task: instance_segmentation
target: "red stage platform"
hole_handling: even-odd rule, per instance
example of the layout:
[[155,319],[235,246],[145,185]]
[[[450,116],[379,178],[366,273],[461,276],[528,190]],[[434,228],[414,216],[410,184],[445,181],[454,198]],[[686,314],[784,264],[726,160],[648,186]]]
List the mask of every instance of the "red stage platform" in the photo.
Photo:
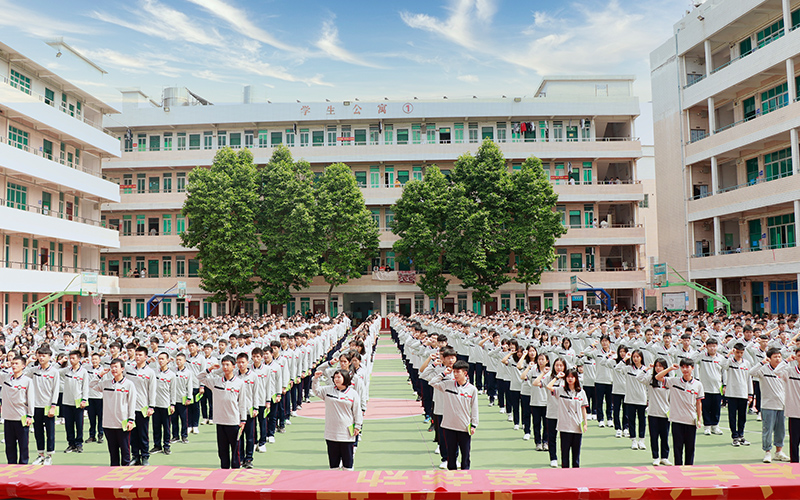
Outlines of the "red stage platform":
[[678,467],[655,467],[651,466],[570,470],[554,469],[447,471],[331,471],[235,470],[201,469],[160,466],[138,467],[41,466],[0,465],[0,498],[19,498],[35,500],[89,500],[119,498],[133,500],[384,500],[504,500],[546,498],[550,500],[640,499],[693,500],[709,499],[744,500],[769,499],[779,500],[800,498],[800,465],[784,463],[764,464]]

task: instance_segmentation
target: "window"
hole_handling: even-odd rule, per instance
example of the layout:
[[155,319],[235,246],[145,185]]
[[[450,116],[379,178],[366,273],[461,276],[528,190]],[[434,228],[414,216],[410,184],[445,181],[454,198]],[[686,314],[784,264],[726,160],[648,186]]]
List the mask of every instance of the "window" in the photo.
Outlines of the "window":
[[759,161],[758,157],[757,157],[746,160],[746,170],[747,180],[748,184],[752,184],[756,183],[759,176]]
[[501,296],[501,310],[505,311],[509,311],[510,309],[510,294],[508,293],[502,293]]
[[163,142],[163,147],[164,151],[171,151],[173,146],[172,139],[173,141],[173,134],[170,132],[166,132],[168,133],[164,133]]
[[317,130],[312,132],[312,145],[316,147],[323,146],[324,146],[324,132],[321,130]]
[[162,217],[163,224],[162,231],[162,235],[172,235],[172,214],[164,214]]
[[394,187],[395,184],[394,179],[394,167],[392,166],[386,166],[385,169],[385,183],[386,187]]
[[506,126],[506,122],[498,122],[496,123],[497,131],[497,142],[501,143],[505,143],[506,141],[506,132],[507,134]]
[[199,275],[199,260],[197,259],[189,259],[188,270],[188,277],[198,277]]
[[569,210],[569,220],[570,228],[581,228],[581,210]]
[[380,227],[380,209],[371,209],[372,218],[374,223],[375,223],[376,227]]
[[553,121],[553,139],[558,142],[563,141],[563,122],[559,121]]
[[592,162],[583,162],[582,167],[583,165],[583,184],[593,184],[593,179]]
[[186,192],[186,173],[182,172],[178,172],[180,173],[176,173],[177,191],[179,193]]
[[376,166],[370,166],[370,188],[380,188],[380,167]]
[[132,231],[132,216],[130,215],[123,215],[122,232],[122,236],[130,236]]
[[421,142],[421,125],[418,123],[414,124],[412,124],[412,143],[415,144],[420,144]]
[[454,143],[464,143],[464,127],[463,123],[454,123],[454,137],[453,139]]
[[394,143],[393,132],[393,125],[389,124],[384,126],[384,144],[392,144]]
[[492,140],[494,140],[494,131],[493,127],[489,126],[485,126],[481,128],[481,139],[483,140],[487,139]]
[[177,139],[177,150],[186,150],[186,133],[179,132],[176,137]]
[[145,223],[145,215],[141,214],[140,214],[136,216],[136,233],[139,237],[146,234]]
[[199,150],[200,148],[200,134],[190,134],[189,137],[189,149],[192,150]]
[[9,182],[7,184],[7,206],[23,210],[27,210],[27,187]]
[[467,294],[460,294],[462,293],[458,294],[458,312],[462,312],[467,310]]
[[259,148],[264,148],[268,147],[269,143],[268,142],[269,135],[267,130],[259,130],[258,133],[258,140]]
[[20,149],[28,150],[29,140],[29,136],[28,132],[23,131],[12,126],[9,126],[9,141],[11,145]]
[[409,130],[407,129],[398,129],[397,132],[397,144],[400,145],[406,145],[408,144],[409,136]]
[[594,226],[594,204],[584,204],[584,227],[589,228]]
[[380,135],[379,130],[379,125],[370,125],[369,130],[369,145],[379,145],[379,139]]
[[409,171],[407,170],[399,170],[397,173],[397,179],[401,185],[402,186],[403,186],[408,182],[409,178]]
[[767,91],[761,93],[761,106],[762,114],[767,114],[788,105],[789,101],[788,90],[788,86],[786,82]]
[[469,138],[469,142],[472,143],[477,143],[478,141],[478,126],[477,122],[470,122],[468,125]]
[[768,233],[769,239],[769,248],[781,248],[794,247],[796,244],[795,226],[794,213],[781,215],[767,218]]
[[567,249],[558,249],[557,254],[557,269],[560,271],[567,271]]
[[293,129],[286,129],[285,134],[286,132],[285,140],[286,138],[286,145],[289,147],[294,147],[295,145],[295,134]]
[[413,167],[412,170],[412,179],[415,180],[422,182],[423,180],[423,174],[422,167]]
[[394,215],[393,210],[387,208],[386,210],[385,208],[385,228],[390,229],[393,223]]
[[282,144],[283,135],[281,131],[275,131],[271,133],[271,147],[275,147]]
[[792,175],[791,147],[785,149],[764,155],[765,171],[767,181]]
[[165,316],[171,316],[172,314],[172,299],[168,298],[161,300],[161,314]]
[[137,141],[136,146],[138,151],[143,152],[141,151],[146,151],[147,147],[147,135],[145,134],[138,134],[137,137]]
[[649,206],[649,194],[647,193],[644,194],[644,198],[643,200],[639,202],[639,208],[648,208]]
[[147,277],[152,278],[157,278],[159,270],[159,261],[156,259],[148,260],[147,267]]
[[366,145],[367,137],[367,129],[355,129],[353,133],[354,141],[355,145]]
[[309,129],[300,129],[300,147],[307,147],[309,144]]
[[581,271],[583,264],[583,259],[582,261],[583,255],[580,253],[571,253],[570,256],[570,267],[571,271]]
[[252,130],[245,130],[245,147],[248,148],[253,148],[254,144],[254,131]]
[[140,194],[145,193],[146,185],[146,174],[142,173],[138,174],[137,175],[137,193]]
[[176,277],[185,277],[186,273],[185,271],[186,261],[186,257],[180,255],[176,257]]
[[414,311],[417,312],[422,312],[424,309],[424,295],[422,294],[415,294],[414,299]]
[[20,73],[13,69],[10,70],[11,76],[10,80],[11,86],[18,89],[27,94],[31,94],[31,82],[30,78]]
[[363,171],[358,171],[354,172],[358,188],[366,188],[367,186],[367,172]]
[[327,146],[336,146],[337,142],[337,127],[334,125],[330,125],[326,127],[327,133]]
[[163,192],[166,193],[171,193],[172,191],[172,173],[164,173],[163,176]]
[[48,88],[45,88],[45,103],[51,106],[54,106],[55,100],[55,96],[54,91]]
[[562,225],[566,226],[566,207],[563,205],[556,205],[556,210],[559,214]]
[[739,51],[740,57],[744,57],[748,55],[752,52],[752,40],[750,36],[749,36],[743,40],[739,43]]
[[770,298],[769,302],[770,312],[774,314],[798,314],[798,284],[796,280],[794,281],[774,281],[769,283],[770,294]]
[[590,271],[594,271],[595,262],[594,261],[594,247],[586,247],[585,249],[586,269]]
[[242,138],[241,140],[242,135],[241,132],[231,132],[230,135],[230,147],[234,149],[240,149],[242,144]]
[[581,129],[581,136],[582,140],[587,141],[591,140],[591,120],[585,119],[580,121],[582,122]]
[[151,193],[159,193],[160,191],[160,181],[161,179],[157,176],[153,176],[148,179],[148,192]]
[[310,298],[306,297],[302,297],[300,300],[300,311],[302,315],[305,315],[310,309]]
[[161,139],[160,135],[153,135],[149,136],[149,151],[154,152],[160,151],[161,147]]
[[396,269],[395,268],[395,252],[391,251],[387,251],[386,254],[386,267],[392,270]]
[[756,38],[758,48],[764,47],[773,41],[783,36],[784,32],[784,24],[783,19],[781,19],[757,33]]
[[[217,134],[217,145],[218,149],[221,149],[228,146],[228,140],[227,131],[218,131]],[[207,134],[211,134],[210,132]],[[209,149],[211,148],[207,148],[205,149]]]
[[185,217],[181,214],[176,215],[176,234],[180,234],[186,231],[186,221]]
[[577,142],[578,140],[578,127],[576,126],[568,125],[566,128],[566,136],[567,142]]

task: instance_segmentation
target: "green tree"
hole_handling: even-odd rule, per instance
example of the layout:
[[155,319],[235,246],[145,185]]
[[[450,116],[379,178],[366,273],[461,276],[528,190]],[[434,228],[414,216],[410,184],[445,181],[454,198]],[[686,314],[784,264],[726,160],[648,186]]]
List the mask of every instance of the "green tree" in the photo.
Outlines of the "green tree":
[[236,153],[230,148],[224,148],[217,153],[210,168],[195,167],[189,174],[188,195],[181,212],[188,218],[187,230],[181,234],[182,245],[188,248],[196,247],[201,265],[199,273],[202,289],[214,294],[210,300],[215,302],[230,301],[230,311],[234,314],[239,312],[241,298],[253,292],[256,285],[254,270],[261,256],[255,221],[258,204],[257,185],[257,174],[252,155],[248,149],[243,149]]
[[447,287],[450,281],[445,275],[445,253],[447,237],[446,225],[450,187],[449,182],[436,165],[427,167],[423,181],[412,180],[405,185],[401,196],[393,207],[394,219],[392,231],[401,238],[393,244],[393,249],[402,258],[412,261],[416,270],[423,273],[417,284],[423,292],[434,299],[438,312],[440,298],[447,296]]
[[318,271],[319,243],[315,233],[313,176],[309,164],[303,161],[294,162],[288,149],[284,145],[275,149],[270,160],[260,172],[260,200],[257,218],[257,226],[262,242],[262,256],[257,272],[260,278],[259,301],[283,304],[292,300],[291,288],[298,290],[309,286]]
[[342,163],[335,163],[326,168],[315,189],[316,209],[314,216],[317,236],[320,240],[320,272],[329,285],[328,294],[328,305],[334,287],[342,285],[361,276],[361,270],[370,264],[371,260],[378,252],[379,232],[373,221],[371,212],[366,208],[363,196],[349,167]]
[[510,249],[507,230],[512,218],[508,201],[514,188],[502,153],[492,141],[487,139],[480,146],[475,156],[468,153],[460,157],[455,163],[452,178],[454,185],[448,209],[447,222],[448,232],[446,246],[447,259],[454,275],[462,281],[462,288],[473,289],[473,299],[484,302],[505,283],[511,280],[509,273]]
[[528,294],[530,286],[540,283],[543,271],[551,270],[555,259],[554,246],[557,238],[567,232],[559,214],[553,210],[558,198],[542,167],[541,159],[531,156],[522,165],[520,170],[512,175],[512,191],[508,202],[513,217],[508,226],[508,237],[516,262],[516,270],[515,281],[525,285],[525,309],[528,310]]

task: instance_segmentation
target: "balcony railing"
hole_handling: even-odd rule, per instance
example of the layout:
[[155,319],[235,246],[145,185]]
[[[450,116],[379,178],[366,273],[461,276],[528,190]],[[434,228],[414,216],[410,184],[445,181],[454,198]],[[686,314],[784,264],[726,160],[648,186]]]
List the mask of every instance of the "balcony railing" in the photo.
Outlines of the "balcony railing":
[[65,213],[43,206],[22,204],[16,201],[0,198],[0,206],[5,206],[12,208],[35,213],[56,218],[64,219],[94,226],[101,227],[106,227],[106,222]]
[[[775,174],[770,176],[758,177],[741,184],[719,188],[715,194],[719,194],[729,192],[755,185],[791,176],[794,175],[792,171]],[[711,190],[706,193],[694,196],[688,199],[691,201],[702,199],[712,196]]]
[[782,243],[766,244],[750,247],[743,247],[730,248],[722,250],[717,254],[712,250],[707,252],[697,253],[691,255],[692,258],[700,258],[709,257],[717,255],[724,255],[757,252],[767,250],[781,249],[786,248],[796,248],[796,242],[784,242]]
[[103,128],[101,124],[96,123],[83,116],[83,112],[72,112],[67,107],[62,104],[56,106],[56,102],[53,100],[28,88],[21,87],[12,82],[6,76],[0,76],[0,82],[18,90],[26,94],[36,98],[40,101],[50,106],[58,109],[64,113],[92,127],[105,133],[110,136],[115,137],[111,132]]
[[53,154],[47,153],[42,150],[38,150],[28,145],[23,144],[4,137],[0,136],[0,142],[5,143],[13,147],[34,155],[42,157],[46,159],[89,174],[97,177],[101,177],[101,173],[97,170],[81,165],[77,162],[70,162],[65,159],[55,157]]
[[33,262],[5,261],[0,261],[0,269],[5,268],[27,270],[67,273],[94,272],[98,272],[100,269],[93,268],[75,267],[63,265],[57,265],[48,263],[40,264]]

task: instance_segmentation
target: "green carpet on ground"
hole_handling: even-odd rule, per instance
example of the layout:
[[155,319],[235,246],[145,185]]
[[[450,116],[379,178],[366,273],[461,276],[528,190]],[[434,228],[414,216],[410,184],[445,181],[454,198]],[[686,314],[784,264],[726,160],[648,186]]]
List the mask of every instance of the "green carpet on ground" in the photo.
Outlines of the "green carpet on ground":
[[[440,459],[434,452],[433,434],[420,416],[366,421],[365,434],[356,454],[356,469],[406,469],[410,470],[429,469],[438,465]],[[487,396],[480,396],[480,426],[472,441],[472,468],[483,469],[550,467],[548,452],[535,452],[533,440],[522,441],[523,431],[514,431],[512,423],[495,407],[488,407]],[[267,453],[255,453],[254,464],[258,468],[305,469],[326,469],[327,463],[322,420],[296,417],[284,434],[276,434],[276,444],[267,445]],[[591,422],[582,446],[581,465],[585,467],[652,465],[651,451],[631,450],[629,438],[615,438],[613,429],[597,428],[597,422]],[[753,444],[747,447],[732,448],[727,428],[727,411],[723,409],[721,425],[726,434],[719,436],[704,436],[700,430],[697,439],[696,464],[755,463],[763,457],[760,444],[760,424],[753,415],[748,415],[746,436]],[[173,444],[171,456],[156,454],[151,456],[150,465],[171,465],[189,467],[219,467],[213,425],[200,425],[200,435],[189,434],[190,444]],[[109,465],[106,444],[86,443],[83,453],[62,453],[66,446],[64,426],[56,426],[57,445],[53,463],[64,465]],[[380,376],[371,378],[370,398],[414,399],[415,395],[405,376]],[[405,369],[400,359],[377,359],[374,364],[373,372],[401,372]],[[394,355],[398,351],[387,334],[380,339],[377,353]],[[31,461],[36,455],[35,441],[31,433]],[[649,449],[649,436],[644,439]],[[88,420],[84,432],[88,436]]]

